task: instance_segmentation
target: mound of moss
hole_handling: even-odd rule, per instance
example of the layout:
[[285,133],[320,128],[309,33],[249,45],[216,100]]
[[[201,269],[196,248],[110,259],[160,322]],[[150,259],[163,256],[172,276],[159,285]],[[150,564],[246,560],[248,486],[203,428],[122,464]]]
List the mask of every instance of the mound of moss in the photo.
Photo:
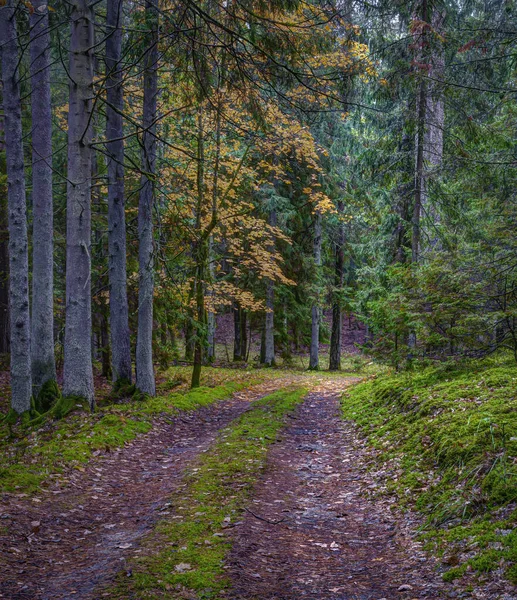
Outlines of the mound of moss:
[[380,450],[377,460],[393,472],[393,478],[385,483],[387,492],[397,494],[400,502],[414,506],[426,516],[425,538],[427,547],[443,557],[445,579],[451,580],[473,570],[483,574],[502,567],[512,582],[517,582],[517,512],[515,505],[517,498],[517,368],[501,360],[493,359],[456,365],[452,364],[394,375],[386,375],[358,385],[348,391],[343,398],[343,413],[345,418],[355,420],[366,433],[371,443]]

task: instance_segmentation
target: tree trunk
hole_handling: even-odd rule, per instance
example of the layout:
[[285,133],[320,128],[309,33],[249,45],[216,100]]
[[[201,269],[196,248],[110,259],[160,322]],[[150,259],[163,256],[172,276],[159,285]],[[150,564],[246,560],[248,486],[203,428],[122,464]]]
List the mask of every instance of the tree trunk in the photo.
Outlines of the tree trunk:
[[52,180],[52,123],[50,77],[50,39],[48,9],[46,0],[33,0],[32,4],[34,9],[30,16],[31,97],[32,125],[33,243],[32,310],[31,335],[32,373],[33,391],[36,396],[45,382],[56,379],[54,348],[53,283],[53,203]]
[[139,293],[138,326],[136,356],[136,385],[141,392],[155,396],[155,382],[152,347],[154,278],[153,267],[153,213],[155,190],[156,126],[158,83],[158,15],[155,0],[146,0],[146,10],[151,29],[148,35],[148,49],[145,60],[144,85],[142,170],[141,189],[140,193],[138,219],[139,247]]
[[338,201],[337,208],[339,221],[335,251],[335,279],[334,283],[335,287],[332,309],[332,326],[330,346],[329,370],[333,371],[341,369],[341,348],[342,326],[342,311],[340,293],[342,289],[344,278],[344,225],[341,219],[344,209],[344,205],[343,201]]
[[[207,317],[207,362],[212,363],[215,358],[215,344],[216,322],[216,315],[213,306],[213,290],[210,288],[207,294],[211,297],[210,306]],[[213,285],[215,278],[215,270],[213,252],[213,239],[210,235],[208,254],[210,281],[210,285]]]
[[67,198],[67,249],[66,272],[66,315],[64,353],[64,380],[63,395],[68,396],[75,395],[87,399],[93,410],[94,398],[91,342],[92,330],[91,297],[91,228],[92,116],[94,41],[94,18],[92,5],[85,0],[72,0],[70,58],[70,91],[68,125],[68,175]]
[[[8,242],[9,238],[8,229],[7,185],[7,183],[0,185],[0,354],[8,353],[10,350],[9,305],[9,265]],[[0,116],[0,174],[4,177],[6,173],[4,139],[4,127],[3,116]]]
[[239,361],[243,360],[243,355],[245,355],[246,350],[246,346],[242,347],[242,341],[241,318],[241,310],[240,306],[238,302],[234,302],[233,308],[234,326],[234,344],[233,361]]
[[22,126],[18,65],[19,59],[16,26],[14,0],[7,0],[6,4],[0,7],[0,36],[2,47],[3,104],[5,119],[6,162],[8,181],[9,270],[9,297],[11,321],[11,407],[19,414],[30,410],[32,393],[30,347],[29,283],[28,278],[28,243]]
[[[412,262],[418,262],[422,251],[424,232],[431,248],[436,247],[438,243],[437,226],[439,222],[439,212],[429,203],[429,181],[436,173],[442,161],[443,153],[444,104],[442,80],[445,61],[443,44],[438,36],[443,27],[445,13],[431,7],[426,0],[422,0],[420,19],[422,23],[429,23],[430,27],[422,25],[419,45],[420,49],[417,55],[417,63],[421,63],[425,72],[420,73],[420,79],[416,107],[415,171],[414,200],[412,226]],[[427,226],[423,228],[422,221],[425,217]]]
[[422,204],[422,214],[426,218],[425,237],[430,249],[437,249],[440,243],[438,227],[440,219],[440,214],[436,206],[429,201],[430,181],[437,175],[441,165],[443,156],[443,135],[445,118],[443,88],[442,79],[443,81],[445,60],[443,41],[438,37],[443,30],[443,24],[445,17],[445,11],[434,8],[430,17],[432,28],[432,39],[428,61],[428,72],[429,80],[426,87],[427,96],[426,101],[425,131],[423,145],[424,173]]
[[[274,326],[274,283],[272,279],[267,279],[266,284],[266,309],[264,329],[264,350],[263,361],[266,366],[274,366],[275,362]],[[270,216],[270,225],[276,226],[276,211],[271,209]]]
[[101,361],[101,372],[102,376],[107,378],[112,375],[111,368],[111,363],[110,340],[108,333],[109,330],[107,314],[108,314],[107,307],[103,301],[100,305],[100,310],[99,314],[100,320],[100,339]]
[[108,160],[108,263],[110,294],[110,320],[113,382],[124,381],[130,383],[132,378],[128,308],[126,259],[126,232],[125,209],[123,121],[122,117],[123,101],[122,75],[120,68],[122,41],[122,8],[123,0],[107,0],[107,11],[106,69],[107,73],[106,144]]
[[419,89],[417,101],[417,128],[415,150],[415,168],[414,199],[412,223],[412,262],[417,263],[419,259],[421,236],[421,213],[425,186],[424,157],[425,121],[427,107],[427,85],[426,80],[422,77],[419,85]]
[[203,335],[205,334],[206,322],[206,312],[204,302],[204,290],[203,290],[205,275],[205,269],[208,252],[207,244],[201,241],[196,253],[197,258],[196,275],[196,325],[194,351],[194,364],[191,385],[192,389],[200,386],[201,369],[203,363],[204,345]]
[[195,273],[194,277],[196,308],[196,318],[194,336],[194,362],[191,383],[192,388],[199,387],[203,360],[205,336],[206,314],[204,302],[205,269],[208,256],[208,243],[202,230],[202,221],[201,212],[205,195],[205,165],[203,109],[199,105],[198,110],[197,162],[197,203],[195,211],[196,225],[196,234],[197,238],[193,246],[193,255],[195,262]]
[[[309,370],[319,370],[319,340],[320,318],[320,307],[317,298],[313,303],[311,310],[311,338]],[[317,287],[317,293],[319,297],[319,273],[321,266],[322,229],[322,220],[321,213],[318,211],[315,216],[315,224],[313,245],[315,270],[315,279]]]
[[240,347],[241,345],[241,352],[242,360],[247,361],[248,353],[248,334],[247,313],[244,309],[240,308],[240,322],[241,342]]

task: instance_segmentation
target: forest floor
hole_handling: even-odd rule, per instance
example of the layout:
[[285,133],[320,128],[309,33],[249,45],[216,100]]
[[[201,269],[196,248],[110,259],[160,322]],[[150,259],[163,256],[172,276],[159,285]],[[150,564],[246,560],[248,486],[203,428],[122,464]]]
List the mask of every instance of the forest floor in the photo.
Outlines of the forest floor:
[[[387,478],[398,479],[398,470],[378,469],[378,451],[342,408],[342,394],[361,379],[356,376],[278,372],[257,382],[248,374],[249,386],[242,381],[236,391],[225,386],[226,373],[206,399],[184,393],[186,410],[163,411],[160,402],[143,414],[123,405],[124,413],[108,413],[96,424],[117,417],[116,428],[134,422],[146,428],[131,430],[131,436],[114,439],[100,429],[101,440],[108,440],[113,447],[89,452],[83,462],[63,463],[56,477],[46,462],[47,480],[27,494],[21,485],[0,495],[0,598],[16,600],[85,599],[238,599],[291,600],[296,598],[350,600],[478,598],[516,600],[515,588],[496,577],[474,586],[442,579],[444,567],[439,557],[424,550],[420,536],[425,517],[406,505],[403,511],[393,493],[384,493]],[[78,431],[86,424],[80,420],[64,431],[71,446],[79,442]],[[182,409],[179,395],[172,395],[177,406]]]

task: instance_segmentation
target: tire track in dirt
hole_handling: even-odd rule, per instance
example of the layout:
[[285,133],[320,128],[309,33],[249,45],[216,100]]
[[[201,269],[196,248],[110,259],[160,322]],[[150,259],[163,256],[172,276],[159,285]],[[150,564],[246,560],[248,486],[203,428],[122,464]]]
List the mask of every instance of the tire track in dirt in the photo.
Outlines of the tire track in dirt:
[[[181,489],[183,473],[197,456],[208,449],[219,431],[247,410],[252,402],[300,378],[292,377],[288,379],[276,379],[235,394],[230,400],[169,418],[161,417],[156,419],[150,432],[140,436],[122,448],[90,460],[83,472],[75,471],[70,473],[67,486],[48,489],[50,497],[22,498],[14,494],[4,495],[0,503],[0,597],[12,600],[45,600],[103,598],[107,593],[94,593],[98,586],[110,581],[114,575],[124,569],[126,558],[139,554],[138,540],[149,531],[158,519],[167,514],[167,499],[174,491]],[[35,528],[32,522],[41,522]]]
[[412,536],[411,516],[401,519],[391,511],[385,502],[366,499],[362,491],[370,477],[366,469],[367,447],[358,438],[353,425],[342,420],[339,410],[339,397],[347,383],[327,382],[308,395],[281,436],[281,441],[270,449],[266,471],[257,485],[246,516],[233,533],[233,545],[226,568],[234,586],[228,596],[233,599],[290,600],[302,598],[344,600],[374,600],[431,598],[442,599],[449,597],[446,586],[436,572],[434,561],[427,556]]

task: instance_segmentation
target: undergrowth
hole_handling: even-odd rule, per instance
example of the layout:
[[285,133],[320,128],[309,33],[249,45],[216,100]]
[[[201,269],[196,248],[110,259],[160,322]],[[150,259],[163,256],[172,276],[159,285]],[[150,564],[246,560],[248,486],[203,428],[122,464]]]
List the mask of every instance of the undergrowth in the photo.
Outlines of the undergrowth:
[[122,573],[117,587],[109,597],[132,598],[219,598],[221,592],[230,584],[224,574],[223,563],[230,546],[225,532],[240,519],[253,485],[265,465],[267,447],[276,440],[287,413],[294,409],[306,393],[304,389],[279,391],[253,404],[253,408],[223,430],[210,452],[202,455],[187,477],[186,487],[171,497],[167,510],[171,514],[158,524],[155,530],[143,543],[144,549],[140,558],[135,558],[131,567],[131,579]]
[[391,476],[383,490],[398,495],[399,503],[414,506],[426,516],[426,524],[423,536],[428,548],[442,558],[445,580],[451,580],[468,572],[476,572],[480,577],[497,569],[504,569],[507,578],[517,584],[517,369],[512,361],[506,362],[502,357],[456,364],[448,364],[392,375],[386,375],[351,388],[343,397],[343,415],[356,421],[379,452],[377,459]]
[[203,387],[190,391],[186,389],[181,368],[171,368],[162,377],[157,397],[143,399],[121,398],[119,393],[103,398],[93,415],[84,404],[79,402],[67,408],[76,410],[57,421],[53,413],[44,418],[40,417],[31,421],[21,419],[15,424],[10,419],[0,424],[0,492],[12,492],[26,494],[35,493],[57,478],[61,478],[65,469],[70,467],[80,469],[95,454],[107,452],[120,447],[140,434],[149,431],[152,425],[152,419],[158,415],[193,410],[230,397],[233,393],[270,378],[259,372],[244,372],[236,377],[232,369],[217,369],[218,373],[212,373],[207,368]]

